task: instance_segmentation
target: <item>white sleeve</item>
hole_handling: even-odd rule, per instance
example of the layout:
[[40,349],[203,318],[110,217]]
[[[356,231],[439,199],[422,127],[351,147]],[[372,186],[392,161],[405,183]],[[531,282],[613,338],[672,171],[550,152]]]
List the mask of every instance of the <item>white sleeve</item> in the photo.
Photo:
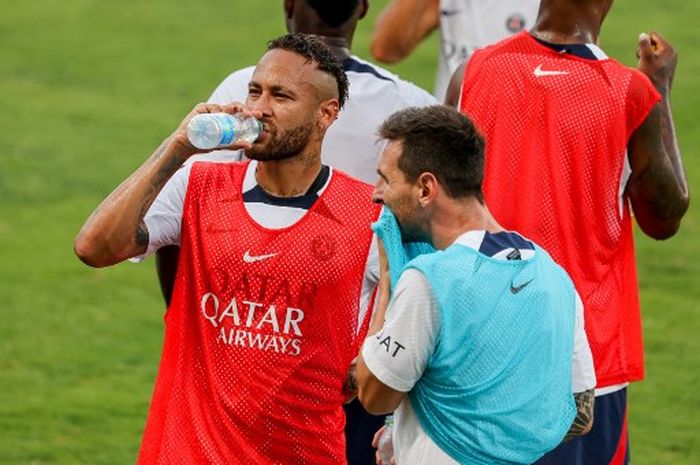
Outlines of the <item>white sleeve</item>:
[[144,219],[149,235],[149,243],[145,253],[135,258],[137,262],[152,254],[159,249],[168,245],[179,245],[184,202],[192,164],[188,163],[184,165],[170,178],[156,198],[146,214]]
[[392,299],[388,307],[384,324],[380,332],[367,338],[362,349],[362,356],[368,368],[382,383],[400,392],[409,392],[421,377],[434,350],[440,327],[440,318],[438,305],[433,292],[426,278],[420,271],[408,268],[401,276],[392,295]]
[[576,317],[574,343],[572,366],[572,389],[574,393],[583,392],[596,387],[596,379],[592,355],[585,330],[584,325],[584,307],[579,295],[576,292]]

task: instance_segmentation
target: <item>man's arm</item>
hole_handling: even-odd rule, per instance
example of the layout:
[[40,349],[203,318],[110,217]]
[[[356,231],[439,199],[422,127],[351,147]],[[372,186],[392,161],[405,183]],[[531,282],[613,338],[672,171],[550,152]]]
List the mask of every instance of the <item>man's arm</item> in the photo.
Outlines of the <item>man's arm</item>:
[[[378,276],[370,273],[373,277],[373,282],[376,282],[376,298],[367,333],[369,335],[376,334],[382,327],[390,296],[390,280],[388,270],[388,264],[385,251],[381,240],[375,235],[377,255],[370,251],[369,261],[376,260],[378,266],[377,269]],[[343,389],[346,403],[352,401],[358,394],[357,363],[358,365],[359,355],[351,364]]]
[[[225,78],[216,88],[206,102],[224,105],[229,103],[245,101],[248,91],[247,87],[253,73],[254,67],[252,66],[235,71]],[[157,275],[163,297],[167,307],[170,303],[173,291],[176,274],[180,248],[176,245],[170,245],[161,248],[155,252],[155,263]],[[211,154],[206,156],[205,160],[218,159],[216,160],[239,161],[243,158],[240,151],[217,151],[216,155]]]
[[395,63],[401,60],[411,53],[418,44],[439,25],[439,0],[393,0],[380,14],[376,21],[372,35],[370,49],[372,56],[380,62]]
[[677,54],[669,43],[657,33],[640,35],[638,52],[640,60],[638,66],[650,79],[662,98],[638,129],[631,136],[628,147],[630,165],[632,172],[627,185],[627,190],[636,219],[641,229],[648,235],[656,239],[667,239],[677,232],[681,219],[689,207],[689,193],[682,160],[676,136],[670,103],[670,93],[677,61]]
[[461,93],[461,88],[463,83],[464,75],[467,63],[466,59],[455,71],[452,76],[446,92],[444,104],[450,106],[459,110],[459,101]]
[[[378,380],[367,367],[360,353],[356,362],[351,369],[351,373],[354,378],[354,388],[360,398],[360,401],[368,412],[374,414],[390,413],[397,408],[406,393],[395,390]],[[370,323],[368,335],[375,335],[380,332],[384,324],[386,311],[389,303],[391,291],[387,257],[382,241],[377,237],[377,243],[379,255],[380,277],[377,289],[377,302]],[[361,383],[362,391],[361,397],[358,390]]]
[[405,392],[398,391],[388,386],[381,381],[368,369],[361,354],[358,359],[357,366],[358,398],[366,410],[370,413],[376,415],[392,413],[399,405],[405,396]]
[[574,399],[577,410],[577,414],[563,441],[565,442],[576,436],[585,434],[589,432],[593,423],[594,390],[597,383],[591,350],[585,328],[584,306],[579,294],[575,292],[575,320],[574,341],[572,361],[572,386]]
[[595,399],[594,388],[586,391],[574,394],[574,397],[577,409],[577,414],[572,424],[563,441],[566,442],[575,437],[587,434],[592,427],[594,418],[594,405]]
[[[195,114],[222,111],[236,112],[241,111],[248,113],[240,103],[223,106],[210,104],[200,104],[184,119],[176,131],[168,137],[146,162],[109,195],[91,215],[81,229],[74,242],[74,251],[81,260],[90,266],[101,267],[112,265],[145,252],[149,242],[149,232],[143,220],[149,208],[167,181],[186,159],[200,151],[189,143],[186,133],[187,123]],[[239,142],[229,147],[233,149],[249,147],[246,142]]]
[[434,350],[439,329],[439,311],[433,291],[422,273],[413,269],[407,269],[397,282],[384,319],[382,315],[376,316],[357,362],[358,397],[368,412],[376,414],[392,412],[398,406],[422,375]]

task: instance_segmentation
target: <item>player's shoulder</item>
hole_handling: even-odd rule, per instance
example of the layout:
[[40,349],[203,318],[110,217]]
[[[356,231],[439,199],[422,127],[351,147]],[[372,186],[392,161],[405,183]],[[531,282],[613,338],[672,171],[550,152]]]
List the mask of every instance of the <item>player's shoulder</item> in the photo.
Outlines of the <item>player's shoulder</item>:
[[234,71],[231,73],[219,84],[210,97],[208,101],[211,103],[216,103],[223,104],[235,101],[244,101],[247,95],[248,85],[252,77],[255,67],[251,66]]
[[351,55],[343,60],[343,69],[350,77],[364,77],[368,79],[376,79],[384,81],[388,83],[395,83],[401,79],[395,74],[373,63],[363,59],[355,55]]
[[523,49],[532,47],[534,39],[530,35],[528,31],[523,31],[509,36],[491,44],[481,47],[475,51],[475,55],[478,54],[485,57],[493,54],[502,53],[521,52]]
[[404,79],[380,66],[353,55],[345,60],[343,64],[349,80],[351,84],[351,93],[353,90],[353,84],[356,84],[356,88],[359,91],[369,84],[373,84],[383,86],[388,95],[406,101],[408,105],[422,106],[440,103],[430,93],[413,83]]

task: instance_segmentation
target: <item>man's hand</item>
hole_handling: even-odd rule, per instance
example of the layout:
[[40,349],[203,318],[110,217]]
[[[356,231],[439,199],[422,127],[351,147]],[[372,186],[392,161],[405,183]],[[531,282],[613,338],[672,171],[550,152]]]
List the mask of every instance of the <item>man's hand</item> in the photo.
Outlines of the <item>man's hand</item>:
[[[378,450],[379,440],[386,428],[386,424],[377,431],[373,437],[371,445],[376,449],[375,454],[375,461],[376,465],[383,465],[382,459]],[[390,461],[390,465],[396,465],[396,460],[393,456]]]
[[657,32],[652,32],[648,34],[644,33],[640,34],[638,42],[637,57],[639,58],[638,69],[648,76],[659,92],[666,97],[671,88],[677,63],[678,56],[671,44],[667,41]]
[[[223,105],[208,103],[201,103],[195,106],[194,108],[182,121],[171,137],[171,145],[174,151],[184,158],[188,158],[193,155],[199,153],[205,153],[211,151],[196,148],[190,142],[187,136],[187,127],[191,119],[196,115],[210,113],[224,113],[235,114],[239,113],[245,117],[253,116],[259,120],[263,114],[259,111],[252,111],[243,104],[239,102],[234,102],[230,104]],[[238,150],[250,148],[252,144],[242,140],[223,147],[217,147],[211,150]]]

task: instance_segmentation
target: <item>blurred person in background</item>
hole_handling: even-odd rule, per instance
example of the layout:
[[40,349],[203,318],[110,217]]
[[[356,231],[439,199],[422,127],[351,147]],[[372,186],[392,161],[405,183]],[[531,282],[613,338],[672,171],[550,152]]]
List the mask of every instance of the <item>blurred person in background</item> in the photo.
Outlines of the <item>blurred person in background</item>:
[[633,237],[632,214],[643,233],[660,240],[674,236],[689,205],[689,192],[670,107],[670,93],[678,56],[671,45],[658,33],[643,33],[638,37],[638,68],[629,68],[608,57],[597,45],[602,24],[613,2],[609,0],[543,0],[534,28],[476,52],[454,75],[446,100],[471,118],[487,140],[484,195],[492,211],[505,228],[518,230],[543,246],[571,276],[586,308],[586,328],[593,355],[597,378],[595,422],[591,433],[561,446],[541,460],[540,464],[584,465],[628,464],[629,458],[627,423],[627,385],[645,377],[641,319]]
[[371,54],[378,60],[385,63],[396,63],[408,56],[423,39],[436,29],[440,30],[440,52],[434,92],[435,97],[443,101],[452,75],[459,65],[477,49],[496,42],[508,36],[533,27],[540,0],[392,0],[379,16],[374,27],[371,44]]

